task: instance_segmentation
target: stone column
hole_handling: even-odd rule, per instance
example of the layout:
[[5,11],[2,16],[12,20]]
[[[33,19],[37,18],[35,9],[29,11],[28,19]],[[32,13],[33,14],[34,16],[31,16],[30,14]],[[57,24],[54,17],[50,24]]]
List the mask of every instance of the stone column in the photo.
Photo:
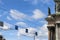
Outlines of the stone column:
[[51,30],[51,40],[54,40],[55,36],[54,38],[54,32],[55,31]]
[[55,40],[55,33],[56,32],[52,31],[52,40]]
[[55,28],[53,27],[52,26],[51,33],[52,40],[55,40],[56,39],[55,36],[56,38],[55,33]]
[[56,23],[56,32],[55,30],[56,34],[56,40],[58,40],[58,25]]
[[53,27],[49,27],[48,30],[48,40],[55,40],[55,28]]
[[48,40],[51,40],[51,31],[49,27],[48,30]]
[[50,35],[50,40],[53,40],[54,39],[53,30],[51,27],[50,32],[51,32]]

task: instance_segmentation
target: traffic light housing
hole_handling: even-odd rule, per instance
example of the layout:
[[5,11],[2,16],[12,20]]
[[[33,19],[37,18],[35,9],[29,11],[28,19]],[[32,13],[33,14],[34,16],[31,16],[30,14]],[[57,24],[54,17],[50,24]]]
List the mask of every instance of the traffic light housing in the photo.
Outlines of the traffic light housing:
[[28,29],[26,29],[26,33],[28,33]]
[[15,30],[18,30],[18,26],[16,24],[15,26]]
[[0,40],[4,39],[3,38],[2,34],[1,36],[0,34]]
[[5,40],[7,39],[2,39]]
[[36,37],[38,34],[36,31],[35,33]]
[[0,26],[2,26],[2,28],[4,24],[1,20],[0,22]]

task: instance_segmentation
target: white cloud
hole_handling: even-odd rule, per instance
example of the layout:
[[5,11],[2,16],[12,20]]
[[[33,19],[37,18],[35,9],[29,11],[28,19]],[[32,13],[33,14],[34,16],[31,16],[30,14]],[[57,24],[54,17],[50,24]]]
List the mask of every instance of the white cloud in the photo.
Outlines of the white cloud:
[[15,24],[23,28],[29,27],[29,25],[27,23],[23,22],[18,22]]
[[38,4],[39,0],[23,0],[28,2],[35,5]]
[[8,16],[7,17],[8,20],[12,20],[12,18]]
[[36,8],[33,12],[32,18],[37,20],[38,19],[44,18],[45,16],[45,15],[41,10],[37,9]]
[[10,29],[10,28],[12,25],[6,22],[4,22],[3,30],[7,30]]
[[41,0],[41,2],[45,3],[49,3],[51,1],[49,0]]
[[33,37],[36,30],[35,28],[29,27],[30,28],[26,28],[28,29],[28,33],[24,32],[27,30],[25,29],[20,28],[18,32],[18,36],[21,35],[30,36],[28,37]]
[[34,20],[38,20],[45,17],[45,15],[41,10],[37,9],[36,9],[32,11],[33,13],[33,15],[31,16],[29,16],[24,13],[20,12],[17,10],[11,9],[10,11],[10,15],[13,19],[18,20],[23,20],[21,21],[27,20],[32,21],[34,18]]
[[30,16],[26,15],[26,14],[21,12],[17,10],[11,9],[10,11],[10,15],[13,19],[22,21],[27,20],[31,20]]
[[34,33],[38,30],[37,29],[30,27],[26,29],[29,29],[29,33]]
[[48,3],[51,1],[49,0],[23,0],[26,1],[34,5],[36,5],[40,2],[45,3],[43,4]]
[[38,33],[39,37],[43,40],[43,39],[46,40],[48,37],[48,33],[47,24],[45,24],[41,27],[40,28],[40,29]]
[[48,22],[46,21],[42,21],[44,20],[38,22],[41,23],[46,24]]
[[38,4],[38,0],[35,0],[31,3],[34,4],[36,4],[34,5]]
[[35,37],[35,40],[41,40],[39,38]]
[[10,28],[6,25],[3,25],[5,26],[1,29],[5,30],[8,30]]
[[6,22],[4,22],[3,27],[0,27],[0,29],[5,30],[10,30],[10,29],[12,25]]
[[11,9],[10,12],[11,17],[17,20],[22,20],[26,18],[26,15],[23,13],[16,10]]

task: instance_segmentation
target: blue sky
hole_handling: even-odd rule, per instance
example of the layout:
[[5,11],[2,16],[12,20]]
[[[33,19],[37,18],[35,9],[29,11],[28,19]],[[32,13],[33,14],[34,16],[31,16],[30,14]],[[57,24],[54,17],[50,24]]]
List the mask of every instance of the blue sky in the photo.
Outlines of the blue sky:
[[[2,35],[6,38],[6,40],[20,40],[21,39],[21,40],[29,40],[30,39],[30,40],[33,40],[34,38],[33,36],[31,37],[31,36],[28,37],[28,35],[24,32],[25,30],[24,29],[28,28],[30,32],[32,32],[32,29],[35,29],[34,31],[37,31],[39,35],[38,35],[38,38],[36,38],[36,40],[47,40],[48,38],[47,38],[47,28],[46,28],[47,22],[45,21],[45,18],[47,17],[48,14],[48,7],[50,7],[52,15],[53,13],[55,13],[55,9],[54,9],[55,7],[54,6],[55,6],[54,0],[0,0],[0,21],[3,21],[4,22],[4,28],[3,29],[6,28],[6,29],[9,29],[10,28],[14,29],[15,25],[18,25],[19,26],[19,30],[17,31],[16,30],[1,30]],[[23,29],[20,31],[20,29]],[[30,33],[28,33],[30,35]],[[19,36],[17,36],[19,34]],[[30,28],[31,28],[31,31]],[[20,35],[20,34],[22,34]],[[32,35],[32,34],[31,34]],[[24,36],[25,35],[25,36]],[[27,37],[28,37],[28,38]]]

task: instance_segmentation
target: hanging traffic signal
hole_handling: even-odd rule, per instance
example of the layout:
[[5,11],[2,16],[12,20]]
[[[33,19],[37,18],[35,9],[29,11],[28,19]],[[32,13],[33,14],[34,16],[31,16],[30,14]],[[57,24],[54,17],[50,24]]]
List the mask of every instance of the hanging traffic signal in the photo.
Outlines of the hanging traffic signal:
[[16,24],[15,26],[15,30],[18,30],[18,26]]
[[28,29],[26,29],[26,33],[28,33]]
[[0,40],[4,39],[3,38],[2,34],[1,36],[0,34]]
[[3,26],[3,24],[4,24],[1,20],[0,22],[0,26],[4,27]]
[[0,39],[4,38],[2,37],[4,36],[0,35]]
[[35,33],[36,37],[38,34],[36,31]]
[[3,40],[5,40],[4,38]]

